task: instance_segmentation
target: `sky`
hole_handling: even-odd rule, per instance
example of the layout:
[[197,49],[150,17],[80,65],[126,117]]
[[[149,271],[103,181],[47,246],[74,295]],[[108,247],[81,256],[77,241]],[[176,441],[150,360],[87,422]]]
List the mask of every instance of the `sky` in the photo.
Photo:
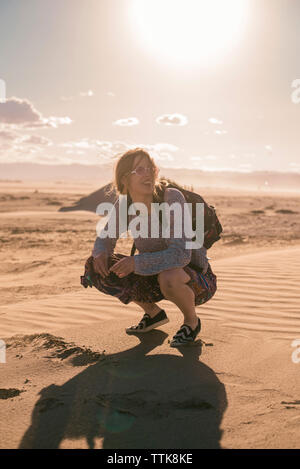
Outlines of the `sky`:
[[130,148],[141,146],[147,149],[161,167],[168,167],[215,170],[256,171],[260,170],[300,172],[300,0],[168,0],[0,0],[0,163],[33,162],[44,164],[105,164],[115,159]]

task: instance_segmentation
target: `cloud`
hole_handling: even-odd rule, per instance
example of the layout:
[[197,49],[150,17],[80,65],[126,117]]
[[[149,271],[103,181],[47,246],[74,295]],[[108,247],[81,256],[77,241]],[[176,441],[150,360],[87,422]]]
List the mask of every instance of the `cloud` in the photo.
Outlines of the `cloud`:
[[45,137],[37,135],[23,135],[17,132],[13,131],[0,129],[0,141],[3,145],[3,142],[9,143],[12,145],[13,143],[17,144],[36,145],[40,145],[45,146],[52,145],[52,141],[49,139]]
[[175,152],[179,150],[180,149],[176,146],[172,144],[166,143],[155,143],[157,144],[149,145],[150,149],[152,149],[157,152],[167,151],[170,152]]
[[172,144],[168,143],[156,143],[154,144],[141,144],[135,145],[142,148],[143,148],[150,153],[156,153],[156,154],[164,152],[169,152],[174,153],[172,152],[176,152],[180,149],[178,147]]
[[28,135],[13,131],[0,128],[0,157],[3,162],[9,162],[16,161],[16,157],[19,161],[21,157],[23,161],[32,161],[32,155],[43,154],[45,148],[48,148],[53,145],[52,141],[45,137],[37,135]]
[[139,123],[139,119],[135,117],[128,117],[130,118],[126,118],[120,119],[114,122],[113,125],[124,126],[131,126],[138,125]]
[[85,138],[78,141],[73,141],[60,144],[58,145],[64,148],[79,148],[89,150],[95,149],[96,148],[96,144],[95,141]]
[[88,92],[80,92],[79,96],[80,95],[82,97],[90,97],[94,96],[94,92],[91,90],[86,91]]
[[58,125],[69,124],[73,121],[68,117],[56,117],[44,118],[41,113],[37,110],[29,100],[14,97],[7,99],[4,103],[0,103],[0,123],[17,128],[38,128],[57,127]]
[[135,148],[139,146],[138,144],[129,144],[125,142],[117,141],[113,142],[103,141],[96,141],[97,148],[100,153],[101,156],[105,159],[116,159],[122,154],[126,152],[131,149]]
[[30,123],[44,125],[44,121],[41,115],[28,100],[24,99],[23,100],[13,97],[8,99],[4,103],[0,103],[0,122],[6,124],[21,125]]
[[155,161],[174,161],[174,156],[171,154],[167,152],[160,152],[153,156]]
[[88,90],[88,91],[79,92],[79,94],[75,96],[61,96],[60,100],[61,99],[63,101],[71,101],[77,98],[78,97],[84,98],[87,97],[92,97],[94,96],[94,92],[92,90]]
[[111,150],[112,146],[112,142],[108,141],[104,141],[96,140],[96,142],[98,149],[105,151],[107,151]]
[[57,128],[60,125],[69,125],[72,123],[72,119],[71,119],[68,117],[56,117],[52,116],[45,120],[51,127]]
[[161,116],[159,116],[156,120],[157,123],[161,125],[174,126],[182,126],[187,125],[188,121],[187,117],[183,115],[176,113],[174,114],[165,114]]
[[124,143],[125,142],[121,142],[115,141],[117,142],[112,142],[112,144],[111,149],[112,153],[123,153],[131,149],[136,147],[136,145]]
[[211,170],[211,166],[206,166],[204,165],[211,161],[211,162],[219,160],[219,157],[215,155],[206,155],[202,156],[196,155],[195,156],[191,156],[189,159],[192,163],[193,166],[199,168],[199,167],[203,170]]
[[37,145],[48,146],[52,145],[52,141],[47,138],[42,136],[34,135],[30,135],[32,136],[25,136],[21,137],[21,142],[24,144]]
[[5,152],[9,151],[12,147],[10,143],[8,142],[1,142],[0,140],[0,155],[4,152]]
[[145,149],[150,155],[152,157],[157,161],[174,161],[174,157],[172,153],[176,153],[179,149],[178,147],[172,144],[168,143],[156,143],[154,144],[139,144],[132,146],[133,148],[137,147]]
[[113,142],[109,141],[104,141],[93,139],[84,138],[77,141],[72,141],[58,144],[58,146],[62,148],[67,148],[68,152],[72,149],[74,153],[77,150],[85,150],[90,152],[94,151],[95,154],[97,154],[106,160],[114,159],[115,158],[129,150],[129,149],[137,147],[139,145],[132,144],[128,144],[123,142],[117,141]]
[[212,117],[207,120],[212,124],[217,125],[222,125],[223,123],[224,122],[216,118]]
[[152,144],[134,143],[129,143],[121,141],[113,141],[90,139],[85,138],[77,141],[71,141],[59,144],[58,147],[66,149],[66,154],[80,154],[79,151],[84,150],[88,153],[88,157],[96,156],[101,161],[111,161],[117,158],[129,150],[139,147],[140,148],[144,148],[156,161],[173,161],[175,157],[172,155],[180,149],[173,144],[160,142]]
[[[138,142],[129,143],[121,141],[112,141],[84,138],[72,141],[61,142],[57,144],[44,137],[36,135],[21,135],[21,133],[4,131],[0,128],[0,154],[2,161],[10,162],[15,161],[46,163],[47,164],[68,164],[75,162],[88,165],[93,164],[100,164],[112,162],[127,151],[139,147],[144,148],[156,161],[175,162],[174,154],[180,149],[172,144],[164,142],[159,142],[151,144],[142,144]],[[1,134],[6,137],[1,140]]]
[[81,155],[86,155],[86,152],[81,150],[77,150],[71,149],[69,150],[68,151],[67,149],[66,154]]
[[215,130],[214,133],[218,135],[224,135],[228,133],[226,130]]
[[190,157],[190,160],[193,161],[202,161],[203,159],[203,157],[199,156],[194,156]]
[[8,130],[0,130],[0,141],[4,141],[2,140],[9,141],[13,141],[20,135],[15,132]]

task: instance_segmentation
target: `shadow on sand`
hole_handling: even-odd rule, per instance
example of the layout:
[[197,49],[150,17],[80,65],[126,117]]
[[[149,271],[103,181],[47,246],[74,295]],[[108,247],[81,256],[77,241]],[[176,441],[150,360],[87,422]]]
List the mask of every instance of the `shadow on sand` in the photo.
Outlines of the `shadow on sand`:
[[219,448],[222,433],[220,426],[223,414],[227,406],[225,387],[210,368],[199,361],[201,353],[201,345],[179,348],[183,356],[163,354],[148,355],[150,352],[163,343],[167,336],[166,332],[155,330],[143,336],[139,336],[140,343],[131,349],[119,353],[108,355],[94,364],[88,367],[61,386],[51,385],[41,390],[39,399],[34,407],[31,424],[22,439],[19,448],[59,448],[61,442],[66,438],[71,439],[86,438],[88,448],[94,448],[96,439],[103,438],[102,447],[107,449],[168,448]]

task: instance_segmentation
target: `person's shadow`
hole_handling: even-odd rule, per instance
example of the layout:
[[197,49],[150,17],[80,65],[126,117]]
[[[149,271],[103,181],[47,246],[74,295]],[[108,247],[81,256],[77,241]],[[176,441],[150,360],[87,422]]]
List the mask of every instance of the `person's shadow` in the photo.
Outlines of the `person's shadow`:
[[84,437],[89,448],[94,448],[96,438],[103,438],[102,447],[106,449],[169,448],[220,448],[221,431],[220,426],[223,414],[227,406],[225,387],[210,368],[199,361],[201,345],[180,348],[181,356],[164,354],[146,355],[163,343],[167,336],[163,331],[154,330],[144,335],[139,335],[140,343],[131,349],[118,353],[105,356],[61,386],[52,385],[41,390],[39,399],[34,407],[31,424],[22,439],[19,448],[59,448],[61,442],[66,438],[74,439]]

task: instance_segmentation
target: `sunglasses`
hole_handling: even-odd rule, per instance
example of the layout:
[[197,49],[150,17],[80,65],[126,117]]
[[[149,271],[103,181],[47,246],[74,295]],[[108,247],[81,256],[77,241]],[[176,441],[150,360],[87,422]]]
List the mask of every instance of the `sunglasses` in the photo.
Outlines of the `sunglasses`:
[[139,176],[144,176],[146,174],[154,174],[154,169],[152,167],[148,167],[138,166],[135,170],[131,171],[131,174],[137,174]]

